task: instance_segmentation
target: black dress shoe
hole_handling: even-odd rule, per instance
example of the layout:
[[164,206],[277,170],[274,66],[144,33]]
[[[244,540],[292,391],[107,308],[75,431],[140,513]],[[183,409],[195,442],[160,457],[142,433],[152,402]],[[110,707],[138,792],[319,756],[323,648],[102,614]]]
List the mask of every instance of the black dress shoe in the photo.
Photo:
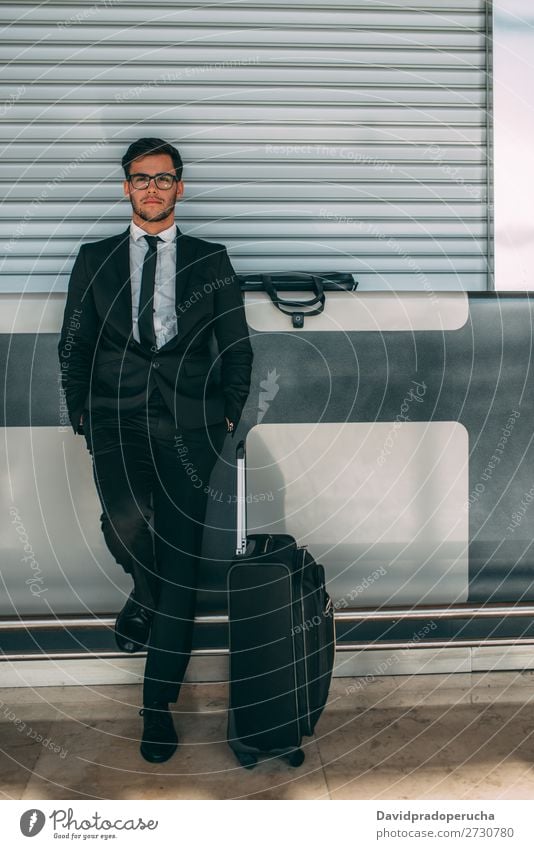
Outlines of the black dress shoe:
[[144,646],[148,640],[153,613],[153,611],[137,602],[133,590],[118,616],[115,625],[115,638],[118,648],[125,652],[132,653],[140,650]]
[[152,703],[151,705],[143,707],[139,712],[144,721],[143,735],[140,748],[140,752],[145,760],[160,763],[166,761],[175,753],[178,743],[178,739],[167,703]]

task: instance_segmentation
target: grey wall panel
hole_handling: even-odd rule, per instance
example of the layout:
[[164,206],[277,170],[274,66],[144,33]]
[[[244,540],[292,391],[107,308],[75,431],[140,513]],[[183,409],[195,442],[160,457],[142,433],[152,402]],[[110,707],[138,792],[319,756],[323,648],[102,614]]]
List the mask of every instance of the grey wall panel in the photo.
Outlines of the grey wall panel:
[[[424,527],[427,508],[450,496],[458,513],[458,528],[468,521],[468,561],[450,559],[455,582],[448,583],[440,551],[447,542],[440,516],[431,544],[437,548],[421,573],[423,583],[430,578],[449,599],[456,594],[474,603],[528,601],[534,599],[534,552],[532,529],[534,458],[532,344],[534,329],[534,301],[525,293],[506,294],[486,293],[357,293],[329,293],[325,316],[307,318],[303,330],[296,330],[270,306],[260,327],[254,314],[258,298],[247,295],[247,307],[255,356],[252,388],[237,436],[271,427],[283,434],[296,425],[311,433],[326,426],[347,442],[351,458],[357,449],[363,452],[354,472],[356,478],[376,454],[376,445],[384,445],[386,468],[390,456],[406,470],[407,478],[389,494],[402,513],[406,491],[431,472],[429,501],[409,512],[414,538]],[[29,595],[8,509],[14,503],[46,569],[52,609],[58,614],[110,610],[127,580],[103,548],[98,519],[98,504],[85,442],[65,425],[57,379],[57,325],[62,312],[56,303],[34,297],[34,313],[17,316],[14,300],[9,301],[0,330],[3,441],[4,505],[0,537],[3,546],[2,575],[6,588],[1,613],[35,613],[38,599]],[[200,610],[224,608],[225,575],[235,547],[235,479],[233,460],[236,440],[227,441],[210,483],[206,532],[200,574]],[[448,433],[455,422],[469,441],[434,459],[414,459],[420,439],[408,450],[395,436],[400,416],[429,435],[435,425],[445,424]],[[378,598],[387,605],[386,584],[378,582],[356,596],[360,607]],[[407,603],[428,603],[427,590],[410,580]],[[346,584],[338,578],[339,561],[329,564],[334,597],[344,596]],[[388,569],[406,544],[406,529],[396,548],[378,551]],[[359,428],[370,435],[369,452],[356,436],[345,440],[343,432]],[[347,574],[352,591],[364,559],[354,567],[354,556]],[[335,328],[336,299],[343,301],[344,326]],[[335,523],[324,540],[314,538],[314,548],[337,540]],[[409,392],[414,380],[426,387],[419,402]],[[302,511],[302,527],[314,532],[315,518]],[[465,637],[478,635],[475,621],[461,625]],[[375,525],[371,549],[384,528]],[[462,486],[465,497],[460,503],[455,486]],[[255,504],[258,516],[267,501]],[[449,474],[454,488],[443,485]],[[277,462],[282,480],[284,460]],[[325,512],[331,513],[331,492]],[[443,587],[435,578],[443,572]]]
[[[178,215],[183,231],[226,242],[238,272],[296,269],[355,271],[363,289],[422,289],[421,278],[382,236],[416,236],[404,249],[434,289],[485,289],[488,283],[487,58],[488,5],[481,0],[380,3],[376,0],[344,0],[332,6],[321,0],[224,3],[153,2],[149,7],[135,0],[88,6],[72,3],[40,4],[23,1],[1,5],[3,71],[0,100],[4,105],[0,133],[4,145],[0,176],[4,188],[0,216],[0,292],[65,292],[72,263],[80,242],[104,237],[123,228],[131,210],[122,198],[120,156],[134,136],[159,135],[176,143],[184,154],[186,193]],[[360,231],[361,222],[374,224],[374,230]]]
[[[305,326],[315,333],[325,331],[340,333],[347,331],[373,331],[379,333],[387,331],[422,331],[435,330],[444,331],[461,329],[469,319],[469,302],[466,293],[445,292],[440,294],[435,292],[427,293],[407,292],[400,298],[386,292],[358,292],[356,298],[353,292],[337,292],[334,297],[328,295],[328,306],[322,313],[305,320]],[[264,292],[246,292],[245,299],[248,326],[252,330],[279,334],[292,333],[293,327],[285,314],[273,309],[271,299]],[[305,299],[310,295],[303,291],[291,293],[291,299],[301,296]]]
[[131,580],[115,562],[106,547],[100,528],[99,518],[101,510],[92,473],[90,457],[84,444],[60,427],[6,427],[3,432],[0,449],[0,462],[5,483],[0,492],[0,537],[2,541],[2,575],[1,614],[15,617],[27,615],[56,617],[65,611],[86,614],[110,612],[121,608],[130,590]]
[[[468,431],[458,422],[397,422],[368,423],[257,424],[247,433],[247,522],[252,533],[288,533],[310,548],[316,559],[324,565],[331,595],[351,606],[359,603],[358,587],[365,586],[365,606],[412,605],[415,597],[430,604],[467,602],[469,590],[468,548],[468,512],[464,509],[468,496]],[[423,386],[419,381],[406,388],[414,390],[415,403],[423,403]]]
[[[249,428],[259,423],[391,422],[391,427],[403,413],[402,405],[413,379],[426,385],[423,402],[408,404],[408,416],[411,422],[459,421],[469,433],[469,492],[464,508],[469,515],[469,599],[477,602],[524,600],[534,597],[534,560],[531,507],[534,500],[532,470],[534,461],[532,344],[534,321],[533,302],[526,292],[500,296],[479,293],[468,295],[469,313],[467,320],[450,330],[426,330],[420,325],[384,329],[379,320],[374,330],[314,330],[313,318],[306,319],[303,331],[292,329],[289,318],[283,332],[277,316],[254,332],[256,393],[245,423]],[[390,295],[401,315],[410,313],[401,296]]]

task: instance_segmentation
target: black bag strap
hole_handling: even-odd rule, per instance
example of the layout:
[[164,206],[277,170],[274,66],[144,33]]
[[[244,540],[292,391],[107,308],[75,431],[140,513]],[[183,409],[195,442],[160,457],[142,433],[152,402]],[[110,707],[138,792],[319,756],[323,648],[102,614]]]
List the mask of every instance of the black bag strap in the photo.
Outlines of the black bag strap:
[[[314,288],[315,294],[312,298],[307,300],[297,299],[289,299],[281,298],[277,291],[270,274],[262,274],[261,279],[264,287],[273,303],[281,312],[292,317],[294,326],[303,326],[304,315],[313,315],[321,313],[324,309],[325,303],[325,298],[324,289],[322,281],[318,276],[301,272],[295,272],[291,275],[297,277],[302,277],[307,280],[311,280]],[[314,309],[307,309],[305,313],[301,312],[303,307],[307,308],[312,307],[318,304]],[[285,306],[298,308],[296,309],[284,309]]]

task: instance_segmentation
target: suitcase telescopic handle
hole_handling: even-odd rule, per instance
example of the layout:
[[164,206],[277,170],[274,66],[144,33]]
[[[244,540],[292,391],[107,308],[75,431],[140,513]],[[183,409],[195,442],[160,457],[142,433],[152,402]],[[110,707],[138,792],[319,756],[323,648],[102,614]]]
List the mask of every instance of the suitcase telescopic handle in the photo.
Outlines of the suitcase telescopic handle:
[[237,534],[236,555],[241,555],[245,553],[247,542],[246,511],[246,472],[245,463],[246,457],[244,440],[240,440],[236,448],[237,486]]

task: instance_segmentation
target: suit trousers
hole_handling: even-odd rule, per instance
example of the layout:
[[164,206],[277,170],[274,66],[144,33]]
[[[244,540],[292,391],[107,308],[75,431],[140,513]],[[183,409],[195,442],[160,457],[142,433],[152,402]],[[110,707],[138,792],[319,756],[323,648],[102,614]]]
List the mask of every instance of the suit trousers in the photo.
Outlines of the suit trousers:
[[135,598],[153,611],[143,685],[143,704],[157,699],[167,702],[177,701],[191,652],[196,601],[198,564],[200,555],[211,472],[221,451],[227,431],[224,422],[193,429],[179,428],[156,386],[142,410],[126,414],[84,410],[84,436],[93,461],[93,474],[102,508],[101,525],[106,544],[115,559],[134,579]]

